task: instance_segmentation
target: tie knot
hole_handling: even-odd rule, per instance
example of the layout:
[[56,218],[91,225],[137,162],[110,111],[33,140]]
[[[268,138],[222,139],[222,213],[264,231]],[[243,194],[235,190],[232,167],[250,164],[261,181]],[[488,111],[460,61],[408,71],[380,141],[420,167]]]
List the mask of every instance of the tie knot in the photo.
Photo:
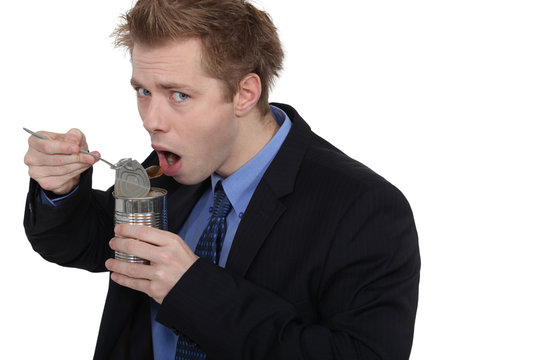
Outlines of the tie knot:
[[226,217],[231,209],[231,204],[224,191],[221,181],[216,184],[214,195],[214,199],[212,217]]

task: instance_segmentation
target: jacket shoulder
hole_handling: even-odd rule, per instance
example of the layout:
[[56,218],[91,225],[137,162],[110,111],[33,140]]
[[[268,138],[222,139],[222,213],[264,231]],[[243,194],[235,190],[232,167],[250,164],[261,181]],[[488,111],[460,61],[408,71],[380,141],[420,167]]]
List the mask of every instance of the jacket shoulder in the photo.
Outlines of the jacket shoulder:
[[352,158],[322,138],[313,133],[313,140],[306,152],[304,164],[302,169],[306,176],[312,177],[314,179],[325,179],[327,183],[337,189],[354,194],[360,190],[364,190],[388,186],[393,187],[386,179],[359,161]]

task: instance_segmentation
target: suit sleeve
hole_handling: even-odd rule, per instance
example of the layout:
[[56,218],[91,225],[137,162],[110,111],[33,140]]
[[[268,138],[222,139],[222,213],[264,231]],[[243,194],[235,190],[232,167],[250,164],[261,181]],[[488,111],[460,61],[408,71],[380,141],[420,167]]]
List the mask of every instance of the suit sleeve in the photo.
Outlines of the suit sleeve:
[[105,260],[111,257],[112,252],[108,245],[108,241],[114,236],[113,229],[114,229],[112,208],[113,205],[111,191],[105,192],[91,189],[92,168],[81,175],[79,188],[55,207],[41,203],[37,197],[41,189],[37,182],[31,179],[29,191],[26,202],[24,221],[26,234],[33,248],[37,252],[45,259],[63,266],[80,268],[95,272],[107,271],[104,265]]
[[157,318],[160,322],[189,336],[207,352],[209,359],[382,359],[393,360],[408,359],[411,349],[418,294],[420,262],[417,235],[411,210],[403,195],[390,184],[385,184],[372,191],[359,195],[346,207],[328,253],[316,299],[318,319],[308,322],[302,320],[294,306],[270,291],[204,261],[199,260],[190,268],[164,300]]

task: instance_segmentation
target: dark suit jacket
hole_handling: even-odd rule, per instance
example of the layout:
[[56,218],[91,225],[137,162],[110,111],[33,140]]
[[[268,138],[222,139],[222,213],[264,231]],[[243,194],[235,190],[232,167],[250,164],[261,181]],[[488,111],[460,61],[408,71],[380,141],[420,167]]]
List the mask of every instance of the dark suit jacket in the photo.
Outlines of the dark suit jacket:
[[[409,205],[399,190],[365,166],[350,158],[315,134],[293,108],[287,105],[275,104],[287,112],[293,123],[289,135],[255,191],[237,231],[225,268],[220,268],[200,259],[190,268],[165,298],[156,319],[175,331],[181,332],[199,344],[211,359],[408,359],[411,348],[418,295],[420,261],[415,225]],[[36,202],[37,184],[31,181],[24,222],[28,237],[34,249],[46,259],[61,265],[105,272],[104,261],[113,255],[107,243],[113,236],[113,205],[111,192],[91,190],[91,169],[83,176],[78,190],[58,207],[52,208]],[[151,359],[153,355],[148,295],[119,286],[111,280],[95,352],[95,359]],[[180,185],[171,178],[163,176],[152,181],[154,185],[168,190],[169,231],[178,231],[209,182],[191,186]],[[145,162],[145,166],[158,161],[153,154]]]

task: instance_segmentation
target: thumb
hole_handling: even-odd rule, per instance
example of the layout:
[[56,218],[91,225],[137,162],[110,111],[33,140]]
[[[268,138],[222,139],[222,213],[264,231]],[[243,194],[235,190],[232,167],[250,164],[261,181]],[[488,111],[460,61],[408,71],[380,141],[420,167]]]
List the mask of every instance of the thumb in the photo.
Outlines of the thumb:
[[68,131],[65,135],[64,139],[68,142],[78,145],[81,149],[87,149],[88,147],[85,136],[82,131],[76,128],[73,128]]

